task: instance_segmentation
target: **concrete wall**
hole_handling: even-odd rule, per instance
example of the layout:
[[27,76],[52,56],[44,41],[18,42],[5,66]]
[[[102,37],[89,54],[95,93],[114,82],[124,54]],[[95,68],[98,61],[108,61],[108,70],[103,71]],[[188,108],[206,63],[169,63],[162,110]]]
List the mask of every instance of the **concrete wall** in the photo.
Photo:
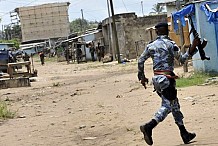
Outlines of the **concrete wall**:
[[66,37],[70,32],[69,26],[68,9],[69,3],[53,3],[49,4],[45,4],[36,6],[24,7],[17,8],[17,9],[21,24],[22,36],[22,40],[23,42],[27,41],[36,40],[40,40],[52,38],[62,37]]
[[[142,41],[146,44],[151,41],[150,35],[149,31],[146,31],[146,28],[151,27],[155,25],[160,22],[167,22],[167,16],[166,14],[160,15],[154,15],[142,17],[138,17],[133,13],[127,13],[123,14],[119,14],[115,15],[116,26],[117,30],[118,39],[120,52],[123,56],[124,57],[128,57],[126,58],[131,59],[136,58],[136,53],[137,55],[136,48],[136,42],[142,42]],[[105,39],[105,45],[108,45],[108,38],[109,20],[108,18],[102,21],[103,28],[103,35]],[[141,54],[144,49],[145,48],[142,48],[138,50],[138,54]],[[116,52],[114,47],[113,45],[114,52]]]

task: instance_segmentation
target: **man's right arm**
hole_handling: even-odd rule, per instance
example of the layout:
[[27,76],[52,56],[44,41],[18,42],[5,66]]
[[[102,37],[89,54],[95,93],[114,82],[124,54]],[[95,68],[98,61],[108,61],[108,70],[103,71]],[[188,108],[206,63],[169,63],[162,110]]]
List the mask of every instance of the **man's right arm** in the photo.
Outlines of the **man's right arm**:
[[150,57],[149,53],[148,48],[146,48],[139,58],[138,61],[138,78],[140,82],[141,80],[141,84],[146,88],[145,83],[147,82],[148,84],[148,80],[145,76],[144,69],[144,64],[146,60]]
[[144,64],[148,57],[148,51],[146,48],[144,51],[138,59],[138,72],[143,72],[144,74]]

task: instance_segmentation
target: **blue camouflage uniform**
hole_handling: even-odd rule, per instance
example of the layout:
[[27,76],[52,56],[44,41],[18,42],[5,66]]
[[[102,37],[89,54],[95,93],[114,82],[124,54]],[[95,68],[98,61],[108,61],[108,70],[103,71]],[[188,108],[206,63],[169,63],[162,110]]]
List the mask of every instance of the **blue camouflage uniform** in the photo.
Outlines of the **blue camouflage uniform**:
[[164,120],[171,111],[177,125],[183,125],[183,115],[181,111],[180,112],[180,107],[179,102],[177,97],[176,84],[175,79],[176,77],[174,73],[173,74],[174,68],[174,58],[176,58],[182,63],[186,62],[185,61],[189,56],[188,51],[184,54],[179,54],[180,50],[176,43],[170,39],[167,35],[159,35],[156,40],[148,44],[144,51],[139,58],[138,63],[138,71],[144,73],[144,62],[150,57],[151,57],[153,61],[153,65],[154,75],[152,78],[154,88],[159,96],[160,96],[162,100],[162,104],[159,110],[155,113],[154,118],[157,122],[160,122]]

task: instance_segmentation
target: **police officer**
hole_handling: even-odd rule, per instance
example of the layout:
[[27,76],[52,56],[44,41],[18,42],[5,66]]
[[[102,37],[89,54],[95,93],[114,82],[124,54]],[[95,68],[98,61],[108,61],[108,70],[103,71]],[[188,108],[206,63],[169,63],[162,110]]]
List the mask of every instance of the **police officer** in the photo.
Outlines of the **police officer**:
[[155,90],[162,100],[161,106],[157,112],[154,115],[153,119],[149,122],[140,126],[140,129],[144,136],[145,142],[149,145],[153,145],[152,134],[152,129],[158,125],[158,123],[163,121],[171,111],[175,121],[178,126],[182,139],[185,144],[189,143],[191,140],[195,138],[196,134],[188,132],[185,127],[183,121],[183,115],[180,109],[179,101],[177,97],[176,83],[175,79],[178,77],[174,73],[174,58],[177,58],[182,64],[186,61],[191,54],[196,54],[196,47],[198,42],[197,39],[194,39],[192,44],[188,50],[185,54],[180,54],[180,50],[176,43],[168,37],[169,31],[167,23],[160,23],[155,26],[156,30],[157,36],[156,40],[148,44],[144,51],[141,55],[138,60],[138,78],[142,85],[146,88],[145,84],[149,80],[145,77],[144,68],[144,63],[150,56],[153,61],[153,67],[154,75],[152,79]]

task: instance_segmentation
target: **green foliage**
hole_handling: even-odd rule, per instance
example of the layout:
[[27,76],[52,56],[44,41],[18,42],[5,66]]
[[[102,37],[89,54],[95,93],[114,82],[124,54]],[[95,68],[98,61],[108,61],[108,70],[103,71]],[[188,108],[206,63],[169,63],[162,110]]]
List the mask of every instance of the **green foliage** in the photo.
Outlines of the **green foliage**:
[[177,78],[176,86],[179,87],[185,87],[199,85],[204,83],[206,79],[207,79],[211,76],[210,75],[202,73],[196,73],[191,76],[192,77],[184,78],[183,77],[178,79]]
[[83,32],[85,30],[97,27],[98,26],[98,22],[96,21],[89,21],[84,19],[78,18],[76,19],[71,22],[70,23],[70,31],[75,33],[78,32]]
[[163,13],[164,7],[158,4],[154,4],[152,9],[155,13],[160,14],[162,11]]
[[4,28],[5,38],[7,40],[11,40],[15,38],[21,39],[21,26],[19,25],[8,26],[10,25],[6,26],[5,30]]
[[13,118],[15,115],[15,113],[10,111],[7,107],[6,103],[1,101],[0,102],[0,119],[4,119]]

